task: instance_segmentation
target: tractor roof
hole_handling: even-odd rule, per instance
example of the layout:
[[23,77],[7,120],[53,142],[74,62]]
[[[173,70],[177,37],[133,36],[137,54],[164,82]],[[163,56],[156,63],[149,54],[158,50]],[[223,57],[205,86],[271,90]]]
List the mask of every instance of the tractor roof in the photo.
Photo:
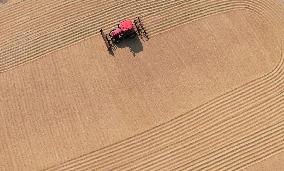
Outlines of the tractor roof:
[[119,27],[124,31],[125,31],[129,30],[133,28],[133,24],[131,20],[124,20],[120,22]]

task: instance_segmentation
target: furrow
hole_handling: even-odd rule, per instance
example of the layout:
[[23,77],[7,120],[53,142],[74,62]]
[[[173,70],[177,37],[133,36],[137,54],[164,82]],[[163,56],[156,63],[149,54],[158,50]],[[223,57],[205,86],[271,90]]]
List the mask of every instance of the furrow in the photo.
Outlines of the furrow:
[[[11,35],[13,35],[13,39],[10,38],[9,41],[7,39],[6,43],[8,43],[14,39],[20,38],[23,39],[28,36],[33,35],[40,35],[39,31],[46,33],[50,32],[54,27],[59,30],[67,24],[68,24],[82,20],[83,24],[92,22],[99,23],[108,23],[108,25],[112,25],[113,19],[118,18],[123,18],[122,15],[129,15],[131,10],[132,9],[139,8],[134,11],[137,13],[143,12],[143,15],[147,15],[149,13],[154,13],[150,11],[155,11],[161,9],[172,7],[171,6],[179,3],[175,1],[170,3],[163,3],[167,0],[154,1],[152,0],[148,2],[148,3],[144,3],[139,6],[140,8],[137,7],[137,4],[132,4],[132,6],[126,6],[124,4],[114,5],[111,7],[104,9],[103,6],[105,4],[99,4],[95,3],[95,5],[90,5],[85,7],[80,10],[75,10],[77,9],[76,5],[70,7],[71,9],[65,8],[59,11],[53,15],[49,14],[44,18],[46,19],[32,22],[37,24],[37,27],[31,31],[33,32],[20,32],[17,30],[26,30],[26,25],[22,26],[23,28],[19,27],[23,22],[14,24],[18,27],[11,27],[15,30],[9,30],[9,33],[16,33]],[[119,13],[113,13],[114,9],[124,6],[126,7],[125,12]],[[93,11],[93,8],[98,8],[99,6],[103,9],[99,11]],[[3,42],[8,37],[1,37]],[[71,14],[66,14],[69,10]],[[6,36],[12,37],[10,34]],[[57,16],[55,21],[54,16]],[[42,20],[43,23],[39,24]],[[27,23],[31,23],[28,20]],[[43,24],[47,22],[49,24]],[[32,23],[28,25],[33,25]],[[151,5],[154,7],[149,6]]]
[[[265,147],[263,143],[264,143],[268,140],[273,140],[274,137],[276,142],[282,139],[278,137],[283,137],[283,130],[282,132],[283,126],[283,119],[282,121],[277,124],[276,124],[271,127],[263,129],[260,131],[252,135],[252,137],[246,137],[249,139],[245,139],[246,142],[241,141],[237,141],[233,144],[230,145],[232,146],[228,146],[227,149],[222,152],[221,154],[219,150],[214,151],[216,152],[209,155],[211,156],[203,156],[205,157],[214,163],[218,165],[219,164],[215,159],[223,161],[219,159],[227,155],[226,154],[237,158],[238,153],[239,155],[243,153],[248,152],[256,148],[260,149],[261,151],[264,150],[259,147]],[[187,169],[198,170],[202,169],[203,166],[200,162],[199,165],[193,165],[189,162],[188,165],[184,165],[178,168],[181,169]],[[248,153],[248,155],[252,155],[254,154]],[[280,141],[281,143],[283,145],[283,141]],[[205,165],[206,164],[205,162],[207,161],[204,161]]]
[[[113,15],[111,13],[109,14],[106,13],[105,15],[98,19],[98,17],[97,16],[94,20],[92,16],[87,18],[82,18],[80,21],[77,17],[73,22],[68,23],[70,25],[64,25],[65,23],[59,27],[55,30],[54,29],[54,34],[52,31],[52,35],[59,35],[57,34],[61,33],[56,30],[61,28],[60,27],[66,26],[65,27],[67,28],[60,29],[65,32],[68,32],[68,28],[70,28],[70,29],[74,27],[74,25],[77,25],[77,29],[76,31],[83,30],[79,28],[82,27],[86,28],[95,25],[95,23],[101,23],[105,22],[102,20],[104,20],[108,21],[112,19],[106,17],[113,17]],[[38,37],[39,35],[41,36],[40,38],[44,40],[45,40],[49,38],[50,40],[50,34],[44,33],[38,33]],[[160,8],[159,5],[157,8],[156,6],[153,10],[155,9],[155,11]],[[97,26],[99,27],[95,29],[98,30],[100,27],[100,26]],[[15,47],[14,45],[14,49],[19,49]],[[89,24],[87,25],[82,25],[84,24]],[[110,25],[112,24],[108,24],[106,25]],[[143,8],[140,9],[144,10]],[[103,26],[105,25],[101,26],[102,27],[105,27]],[[10,41],[7,42],[11,42],[11,39]],[[32,44],[32,41],[28,41],[31,42]],[[25,36],[28,37],[28,35]],[[26,43],[25,46],[27,46]],[[122,15],[121,13],[120,15]],[[50,27],[49,25],[48,27]],[[94,28],[93,30],[95,30]],[[48,33],[50,33],[49,31]],[[75,33],[77,32],[73,32]],[[35,39],[34,41],[36,41]],[[45,42],[47,42],[46,40]],[[5,53],[7,53],[6,51]],[[155,14],[156,16],[156,13]]]
[[[135,167],[130,169],[134,170],[134,168],[137,170],[148,167],[155,167],[155,164],[163,164],[177,163],[181,161],[181,156],[170,157],[174,155],[182,154],[189,155],[185,153],[189,150],[192,156],[196,157],[202,154],[210,152],[211,151],[203,151],[197,148],[202,147],[214,146],[212,145],[215,144],[214,149],[217,145],[221,146],[223,144],[230,143],[233,139],[234,136],[246,135],[248,131],[253,131],[251,130],[256,129],[265,123],[270,124],[268,121],[269,119],[273,122],[273,118],[281,119],[282,116],[267,116],[267,118],[260,118],[263,120],[257,120],[253,125],[247,125],[246,122],[251,122],[262,112],[261,110],[267,111],[268,113],[273,114],[272,112],[279,111],[281,108],[278,106],[274,106],[274,105],[283,103],[283,98],[276,99],[272,99],[271,101],[273,105],[267,103],[262,106],[257,106],[257,109],[253,108],[247,109],[243,111],[238,111],[235,115],[230,117],[229,120],[224,119],[224,121],[212,125],[210,129],[203,129],[198,128],[198,133],[191,135],[187,135],[180,137],[177,142],[175,140],[173,144],[165,146],[167,148],[161,149],[156,149],[151,158],[150,153],[147,153],[147,159],[143,161],[143,157],[140,158],[141,160],[140,166],[135,165]],[[229,142],[225,141],[225,142],[220,141],[220,136],[228,136],[228,138],[232,138]],[[133,161],[128,163],[132,165],[140,161],[134,158]],[[238,128],[242,128],[244,132],[240,132]],[[154,154],[159,152],[159,155]],[[173,158],[175,160],[169,160]],[[255,126],[259,126],[255,128]]]
[[[130,147],[130,144],[125,142],[125,143],[116,144],[112,146],[111,147],[115,148],[120,146],[121,147],[120,150],[124,150],[127,151],[127,147]],[[105,150],[103,149],[98,151],[94,154],[93,155],[91,155],[96,157],[96,155],[95,154],[98,153],[100,153],[101,156],[106,156],[106,152],[105,154],[103,151],[107,150],[111,150],[109,148],[105,148]],[[177,122],[181,123],[186,121],[183,120],[178,120],[181,118],[183,119],[185,117],[183,116],[188,116],[188,114],[186,114],[174,120],[177,120],[175,123]],[[157,133],[155,134],[154,134],[149,138],[153,137],[159,133],[162,133],[156,129],[152,129],[154,130],[150,130],[151,132],[149,133]],[[220,104],[224,104],[222,102],[222,100],[219,104],[215,105],[211,103],[212,107],[213,106],[219,107]],[[139,142],[140,140],[141,144],[143,143],[141,139],[142,137],[136,140]],[[91,160],[92,159],[91,156],[86,156],[85,158],[87,158]],[[111,151],[107,154],[113,154],[115,151]],[[160,126],[160,127],[166,126],[164,125],[169,126],[166,124]],[[174,129],[173,126],[167,129]],[[280,66],[282,69],[282,62],[284,61],[280,60],[282,61]],[[202,112],[198,113],[197,112],[197,116],[201,113]],[[250,93],[254,92],[252,89]],[[247,89],[244,89],[244,91],[247,91]],[[223,99],[222,95],[220,99]],[[163,129],[166,130],[167,127],[166,127]],[[130,142],[131,139],[130,138],[128,142]],[[115,150],[117,151],[115,152],[119,152],[119,150]],[[196,115],[191,116],[194,117],[196,116]],[[171,121],[168,122],[173,122],[173,120]],[[276,75],[280,75],[278,74],[276,73]],[[146,133],[145,131],[144,136]],[[262,88],[265,89],[265,88],[266,87]],[[132,143],[134,142],[132,141],[131,141]],[[252,83],[251,86],[253,85]],[[145,143],[144,141],[144,143],[143,146]],[[143,139],[145,139],[144,137]],[[105,151],[107,152],[109,151]],[[76,162],[75,160],[74,162]],[[277,81],[276,82],[277,84]]]
[[[18,50],[20,50],[19,48]],[[68,28],[69,28],[69,27],[68,26]],[[54,35],[54,34],[53,33],[53,35]],[[72,36],[72,35],[71,34],[71,36]]]
[[[87,30],[79,32],[75,30],[71,36],[70,34],[71,38],[73,38],[76,36],[72,35],[75,33],[79,34],[78,33],[84,34],[89,33]],[[39,46],[40,47],[42,48],[43,47],[41,43],[38,43],[38,46],[36,46],[34,44],[33,49],[38,52],[38,51],[37,47]],[[57,34],[52,34],[53,36],[54,37],[50,36],[49,35],[49,39],[51,39],[55,37],[56,35],[59,40],[58,35],[57,36],[58,32]],[[19,57],[18,58],[14,58],[13,61],[17,61],[14,63],[17,63],[18,60],[17,60]],[[24,51],[19,48],[17,48],[17,51],[22,51],[20,52]],[[83,37],[88,37],[89,35],[85,36],[83,36],[79,37],[79,39]],[[20,61],[21,60],[23,60],[26,58],[20,57]],[[5,65],[8,65],[10,61],[8,62],[6,61]],[[49,42],[45,39],[43,39],[44,42]],[[2,67],[6,69],[2,71],[2,72],[6,70],[7,67]],[[67,37],[66,35],[61,36],[63,37],[64,36],[66,39]],[[59,44],[59,47],[63,46],[65,45],[61,45],[61,46]],[[12,56],[14,55],[10,55],[8,56]],[[32,56],[34,55],[30,55],[28,56]],[[74,42],[77,40],[72,41]],[[13,66],[12,64],[9,65]],[[68,27],[71,28],[73,27]],[[92,32],[91,30],[90,32]],[[31,42],[33,42],[32,40]],[[70,41],[71,43],[71,40]],[[48,44],[47,45],[48,47]]]
[[[282,57],[280,66],[271,73],[257,80],[256,85],[250,84],[230,92],[203,105],[198,108],[168,122],[136,136],[132,137],[121,143],[115,144],[75,160],[71,160],[53,169],[87,169],[102,168],[122,164],[133,160],[129,165],[125,165],[125,168],[132,164],[138,170],[148,165],[143,160],[149,159],[149,169],[151,162],[155,164],[150,166],[154,169],[165,167],[163,164],[169,165],[175,161],[166,161],[173,157],[166,158],[167,156],[178,155],[177,159],[183,164],[187,156],[186,152],[192,147],[187,143],[197,143],[195,142],[188,142],[186,138],[199,135],[206,130],[209,131],[211,126],[218,125],[215,131],[211,131],[209,136],[204,141],[198,140],[199,143],[207,143],[206,146],[210,145],[208,139],[225,132],[215,132],[226,128],[220,126],[225,124],[237,126],[244,124],[246,120],[237,124],[232,124],[240,120],[235,120],[231,122],[222,122],[230,119],[249,105],[256,104],[269,94],[283,92],[283,77]],[[93,35],[95,30],[97,30],[101,27],[106,27],[110,28],[111,22],[109,21],[104,24],[98,25],[96,24],[102,22],[105,16],[97,17],[97,20],[92,19],[96,13],[89,13],[92,9],[93,2],[68,17],[68,21],[61,23],[66,12],[71,13],[69,12],[76,8],[69,3],[62,2],[61,7],[69,7],[65,9],[56,11],[59,8],[50,4],[50,8],[54,14],[59,14],[58,20],[49,25],[41,26],[33,32],[26,32],[27,39],[20,36],[22,32],[17,32],[17,28],[10,31],[17,36],[10,42],[4,42],[3,54],[0,58],[0,73],[34,60],[40,56]],[[152,9],[149,5],[157,4],[153,9],[164,7],[164,11],[160,9],[158,13],[149,12],[146,18],[150,35],[155,35],[174,27],[195,20],[211,15],[240,8],[248,9],[270,18],[274,18],[278,17],[276,12],[273,12],[273,2],[244,0],[245,1],[233,1],[223,0],[222,2],[212,1],[205,3],[205,1],[195,1],[194,7],[190,2],[184,4],[180,4],[176,1],[171,1],[172,4],[164,4],[161,6],[156,6],[162,2],[153,2],[153,4],[142,3],[144,9],[139,7],[130,6],[126,9],[137,9],[138,13],[142,13],[147,9]],[[210,157],[207,161],[221,165],[212,165],[212,167],[219,167],[223,169],[232,165],[232,163],[225,162],[220,164],[220,161]],[[167,15],[167,20],[157,22],[152,18],[155,14]],[[107,19],[111,18],[113,8],[105,9]],[[114,16],[121,17],[127,16],[132,13],[129,11]],[[157,152],[160,152],[164,160],[159,159],[154,159]],[[187,132],[191,128],[197,128],[203,126],[199,131]],[[174,14],[170,12],[173,7],[176,7],[179,13]],[[173,144],[182,142],[184,149],[176,149],[180,146]],[[27,40],[29,35],[38,35],[31,41]],[[228,113],[224,118],[218,117],[220,113],[224,115]],[[250,109],[261,113],[259,108]],[[23,40],[23,43],[15,41],[19,38]],[[261,119],[268,117],[272,117],[267,115],[262,115]],[[173,150],[171,154],[167,153],[169,148]],[[142,159],[142,161],[139,165],[134,164]],[[151,157],[147,155],[152,148]],[[258,119],[256,122],[262,122],[267,121]],[[17,25],[25,26],[18,23],[10,23]],[[247,156],[250,157],[254,154],[260,153],[252,153]],[[184,135],[184,139],[180,139],[181,135]],[[196,169],[203,169],[196,165]],[[284,106],[278,105],[277,109]],[[234,166],[239,168],[241,164]],[[50,26],[49,30],[44,28]],[[39,13],[43,16],[46,13]],[[235,155],[240,154],[239,150]],[[232,127],[234,131],[239,131]],[[241,149],[243,144],[239,144]],[[38,36],[43,33],[46,35]],[[267,113],[276,111],[267,111]],[[284,104],[281,100],[280,104]]]
[[[20,49],[17,50],[20,51]],[[84,33],[86,33],[85,31]],[[71,34],[71,36],[72,36],[72,35]],[[86,35],[86,37],[87,37],[87,36]],[[75,42],[75,41],[74,40],[74,42]],[[64,46],[64,45],[63,44],[63,46]],[[41,47],[42,47],[42,46],[41,45]],[[7,64],[7,63],[6,62],[6,64]],[[6,68],[6,67],[5,66],[5,68]]]
[[[197,113],[192,115],[192,117],[179,120],[177,118],[174,123],[175,123],[174,125],[167,128],[168,127],[164,128],[163,134],[166,131],[164,130],[177,129],[174,126],[179,125],[177,124],[188,122],[189,119],[192,118],[198,117],[201,114],[205,112],[209,113],[211,111],[209,110],[205,111],[200,110],[202,111],[197,111]],[[126,150],[134,144],[125,143],[124,145],[119,144],[121,146],[120,150]],[[137,142],[144,143],[143,145],[148,146],[150,144],[154,144],[156,143],[144,141],[145,138],[144,137],[142,142],[141,138],[136,140],[139,141]],[[112,154],[113,156],[114,152],[119,152],[119,150],[115,150],[117,151],[110,151],[110,152],[106,154],[101,151],[100,150],[101,156],[108,157],[107,154],[111,154]],[[162,136],[163,135],[161,131],[162,130],[154,130],[157,132],[150,137],[148,138],[154,137],[158,135]],[[213,104],[211,110],[213,109],[213,111],[216,109],[222,109],[219,105]],[[244,89],[244,92],[255,93],[257,92],[253,89],[249,91],[246,89]],[[278,70],[276,69],[277,72],[274,73],[275,75],[279,76],[280,75],[278,71],[280,70]],[[282,68],[283,60],[281,57],[281,65],[279,65],[280,68]],[[275,87],[271,88],[273,89],[268,89],[268,92],[275,90]],[[268,88],[264,86],[263,89],[259,90],[260,92],[263,90],[264,90]],[[218,104],[224,104],[224,101],[222,101]],[[187,113],[185,116],[189,117],[189,115]],[[131,142],[135,144],[136,141],[133,141]],[[201,117],[204,116],[206,117],[207,116],[203,114]],[[275,84],[277,85],[281,85],[281,83],[280,81],[280,84]],[[282,69],[280,71],[281,74],[282,73]],[[278,79],[280,79],[281,80],[281,76],[280,78],[278,77]],[[114,148],[118,146],[114,146],[113,148]],[[250,99],[253,100],[253,97]],[[223,97],[220,99],[224,99]],[[242,101],[244,100],[246,99],[242,99]],[[227,108],[229,107],[224,106]],[[270,83],[273,84],[273,82]],[[239,94],[236,95],[239,96]],[[171,121],[169,122],[174,122],[172,121]],[[130,150],[126,151],[129,152],[129,151]],[[108,149],[110,150],[109,147]],[[253,83],[252,85],[254,85]],[[192,113],[194,113],[193,111]],[[145,146],[141,146],[143,147]],[[188,120],[185,120],[186,119]],[[149,136],[149,133],[148,134]]]

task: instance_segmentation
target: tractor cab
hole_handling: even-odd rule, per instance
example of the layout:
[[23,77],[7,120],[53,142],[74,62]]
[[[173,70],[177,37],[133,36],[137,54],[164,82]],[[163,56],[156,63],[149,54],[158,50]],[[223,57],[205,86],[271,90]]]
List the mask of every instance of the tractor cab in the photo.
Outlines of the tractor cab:
[[123,32],[124,37],[126,38],[130,38],[136,36],[136,32],[134,28],[134,26],[131,20],[124,20],[119,23],[119,27]]

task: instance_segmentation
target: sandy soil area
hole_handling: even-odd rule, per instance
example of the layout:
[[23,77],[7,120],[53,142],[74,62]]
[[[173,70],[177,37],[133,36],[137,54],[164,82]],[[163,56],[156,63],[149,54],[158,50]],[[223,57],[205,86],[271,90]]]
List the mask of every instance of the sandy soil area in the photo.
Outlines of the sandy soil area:
[[[137,39],[125,43],[123,48],[118,48],[113,56],[106,51],[100,35],[91,36],[101,25],[102,15],[91,19],[91,13],[73,17],[69,15],[77,2],[69,3],[50,1],[50,3],[65,5],[70,8],[61,13],[56,13],[56,7],[51,5],[43,13],[35,12],[19,17],[7,13],[0,20],[11,19],[5,22],[0,32],[5,34],[5,29],[10,30],[1,38],[0,81],[0,164],[0,170],[83,170],[171,170],[222,170],[247,168],[249,170],[268,167],[265,162],[280,160],[281,156],[264,160],[263,165],[252,165],[283,150],[284,111],[283,60],[281,41],[283,36],[283,8],[279,7],[278,1],[258,1],[254,4],[244,0],[236,1],[235,7],[219,1],[199,3],[179,1],[168,2],[156,9],[143,9],[148,12],[144,18],[151,37],[147,43]],[[83,5],[76,8],[79,12],[103,8],[99,5],[92,8]],[[103,28],[109,29],[113,21],[107,21]],[[55,24],[47,28],[46,23],[53,19]],[[129,47],[135,50],[135,56],[130,52]],[[116,2],[110,1],[109,6],[115,6]],[[197,10],[191,15],[186,15],[192,10]],[[174,14],[171,9],[180,9]],[[214,13],[208,9],[216,9]],[[46,15],[54,10],[54,14]],[[5,8],[15,8],[9,5]],[[37,21],[39,27],[34,26]],[[86,1],[91,6],[92,2]],[[28,6],[28,1],[23,6]]]

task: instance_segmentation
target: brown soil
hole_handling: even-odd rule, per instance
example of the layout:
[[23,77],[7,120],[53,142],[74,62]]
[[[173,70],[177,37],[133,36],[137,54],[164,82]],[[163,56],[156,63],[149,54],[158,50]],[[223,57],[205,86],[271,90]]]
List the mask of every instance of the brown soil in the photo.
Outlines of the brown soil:
[[[165,5],[154,9],[154,1],[147,4],[149,9],[144,8],[145,20],[151,39],[146,42],[135,40],[126,42],[124,48],[118,48],[113,56],[107,52],[100,36],[90,36],[101,27],[100,23],[106,20],[105,30],[109,29],[113,21],[108,21],[108,17],[76,14],[73,9],[84,11],[104,8],[92,6],[92,1],[87,1],[76,8],[76,0],[69,4],[62,1],[50,1],[46,9],[55,13],[43,11],[35,12],[17,18],[17,14],[5,14],[0,20],[8,19],[0,30],[5,35],[0,38],[2,55],[0,62],[0,126],[0,168],[6,170],[128,170],[171,170],[237,170],[242,168],[253,169],[255,163],[282,151],[284,147],[283,135],[284,123],[284,98],[282,41],[283,35],[283,9],[278,1],[256,1],[252,2],[243,0],[229,2],[217,0],[199,3],[179,1],[165,3],[161,1],[156,5]],[[35,10],[29,4],[34,0],[8,6],[0,10],[11,8]],[[61,16],[55,9],[55,4],[62,4],[67,6]],[[109,7],[115,6],[115,1],[109,1]],[[137,52],[134,56],[130,51],[129,46]],[[82,21],[81,25],[75,25],[76,21]],[[196,13],[185,15],[195,9]],[[54,25],[48,24],[53,19]],[[173,15],[172,8],[177,10]],[[98,25],[92,25],[94,20]]]

